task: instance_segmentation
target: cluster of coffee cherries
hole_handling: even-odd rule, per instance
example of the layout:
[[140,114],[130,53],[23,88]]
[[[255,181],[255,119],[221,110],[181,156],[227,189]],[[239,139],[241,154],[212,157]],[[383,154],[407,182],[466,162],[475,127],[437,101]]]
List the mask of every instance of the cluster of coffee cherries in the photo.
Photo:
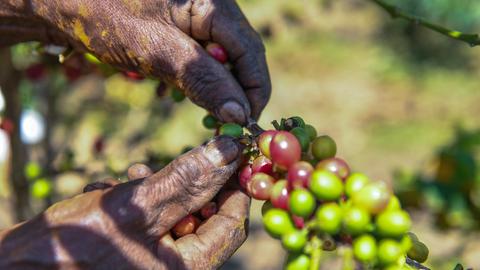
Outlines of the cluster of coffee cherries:
[[[257,137],[243,135],[243,129],[235,124],[224,124],[218,128],[219,133],[243,138],[250,137],[246,152],[246,162],[239,172],[239,183],[252,198],[265,201],[262,210],[264,228],[273,237],[280,240],[285,250],[289,253],[285,268],[290,270],[319,269],[322,251],[333,251],[340,247],[349,249],[353,255],[351,262],[344,262],[360,265],[365,269],[411,269],[406,262],[407,254],[410,261],[424,262],[428,255],[428,248],[410,231],[411,221],[409,214],[402,209],[398,199],[387,184],[381,181],[372,181],[366,175],[359,172],[352,172],[344,160],[335,156],[337,147],[333,139],[326,135],[317,136],[317,132],[313,126],[307,124],[299,117],[292,117],[279,122],[274,121],[275,130],[266,130]],[[206,126],[212,128],[213,121],[208,116],[203,120]]]

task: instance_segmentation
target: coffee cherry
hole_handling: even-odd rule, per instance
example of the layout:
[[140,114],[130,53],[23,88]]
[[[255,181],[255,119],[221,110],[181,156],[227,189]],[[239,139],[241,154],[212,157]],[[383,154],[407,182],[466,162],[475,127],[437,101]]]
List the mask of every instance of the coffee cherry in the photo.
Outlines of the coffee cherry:
[[28,80],[35,82],[45,78],[47,71],[46,66],[42,63],[37,63],[30,66],[25,70],[25,74]]
[[6,117],[5,117],[1,119],[0,125],[0,129],[4,130],[7,134],[11,136],[13,134],[14,130],[14,125],[13,121]]
[[410,238],[412,241],[419,241],[418,237],[412,232],[408,232],[407,234]]
[[329,234],[337,234],[341,227],[342,215],[342,210],[338,204],[334,203],[328,203],[320,206],[315,214],[318,228],[322,231]]
[[29,180],[32,180],[37,178],[41,176],[42,172],[42,168],[39,164],[39,163],[32,161],[31,161],[27,163],[24,168],[24,173],[25,177]]
[[397,196],[393,195],[392,195],[387,206],[384,211],[390,211],[397,210],[401,210],[401,205],[399,200]]
[[232,123],[225,123],[220,127],[219,132],[220,135],[226,135],[238,138],[239,137],[243,135],[243,129],[240,125]]
[[250,182],[248,186],[247,185],[247,189],[252,197],[258,200],[267,200],[269,199],[271,194],[271,190],[274,184],[275,179],[272,177],[264,173],[257,173],[253,174]]
[[224,48],[220,45],[216,43],[210,43],[206,46],[206,50],[212,57],[218,61],[223,64],[227,62],[228,59],[227,54]]
[[252,164],[252,171],[253,173],[262,172],[271,175],[273,172],[273,162],[264,156],[257,156],[259,157],[255,158]]
[[274,208],[274,207],[271,202],[272,201],[265,201],[262,206],[261,211],[262,216],[264,216],[266,213],[268,211],[273,208]]
[[270,159],[271,159],[270,150],[270,144],[274,135],[278,132],[274,130],[268,130],[259,135],[257,143],[263,155]]
[[336,154],[337,149],[335,141],[329,136],[325,135],[321,136],[320,136],[313,140],[312,145],[312,153],[315,158],[319,160],[321,160],[334,157]]
[[253,172],[251,166],[252,165],[248,165],[241,169],[241,170],[239,174],[239,185],[245,189],[247,189],[249,183],[250,183]]
[[357,192],[353,194],[352,199],[351,198],[353,204],[368,211],[369,213],[373,214],[377,214],[384,210],[388,204],[391,197],[391,192],[384,182],[371,182],[365,186]]
[[289,208],[292,214],[302,217],[308,218],[312,214],[315,209],[316,203],[314,197],[308,190],[304,189],[296,189],[291,192],[289,202]]
[[285,234],[295,230],[294,225],[289,215],[285,210],[274,208],[272,208],[265,213],[262,219],[265,229],[272,237],[276,238],[280,238]]
[[142,75],[136,72],[130,71],[125,71],[121,73],[127,78],[134,81],[140,81],[145,79],[146,78]]
[[317,170],[312,173],[310,184],[310,189],[317,199],[322,200],[334,200],[338,199],[342,195],[343,189],[343,184],[341,180],[334,174],[330,172],[323,170]]
[[42,178],[41,179],[35,180],[31,188],[31,192],[33,196],[40,199],[45,198],[51,194],[52,188],[52,183],[48,179]]
[[290,131],[298,127],[303,128],[305,127],[305,123],[303,119],[301,117],[297,116],[293,116],[285,120],[284,125],[285,130],[289,130]]
[[420,263],[424,262],[428,259],[429,251],[428,247],[422,242],[418,241],[414,241],[412,242],[412,246],[410,249],[407,253],[408,257]]
[[309,136],[305,130],[306,129],[304,129],[300,127],[293,128],[295,129],[290,130],[290,134],[291,133],[296,137],[299,142],[301,146],[302,151],[304,152],[308,151],[310,144],[310,140]]
[[185,236],[185,235],[194,233],[200,223],[200,220],[196,217],[192,215],[188,215],[185,217],[176,224],[172,229],[172,231],[176,237],[180,237]]
[[288,132],[284,131],[278,131],[272,139],[270,144],[270,148],[271,160],[279,167],[285,170],[287,169],[296,162],[300,160],[301,156],[301,148],[299,143],[295,136]]
[[413,243],[409,235],[408,234],[404,234],[400,241],[401,248],[402,246],[402,251],[403,253],[407,253],[411,248]]
[[392,210],[390,211],[386,211],[379,214],[376,221],[377,229],[382,236],[397,237],[401,236],[408,232],[411,226],[411,221],[410,217],[408,213],[402,210]]
[[377,255],[377,245],[376,241],[374,237],[368,234],[366,234],[356,238],[353,242],[353,251],[355,258],[363,262],[370,262],[374,261]]
[[216,129],[218,126],[218,122],[216,118],[211,115],[206,115],[202,120],[202,122],[205,128],[210,129]]
[[274,185],[271,191],[270,200],[273,206],[277,208],[282,208],[280,209],[288,210],[289,208],[289,191],[287,187],[287,181],[285,180],[278,180]]
[[309,136],[310,141],[313,141],[317,136],[317,132],[316,130],[312,125],[306,124],[304,128],[307,133]]
[[289,254],[285,268],[285,270],[308,270],[310,267],[310,257],[304,254],[292,253],[293,254]]
[[184,93],[179,90],[180,89],[173,88],[170,93],[172,100],[178,103],[184,100],[185,98],[185,97]]
[[310,180],[310,177],[313,171],[313,168],[311,164],[307,162],[303,161],[300,161],[295,163],[289,168],[288,172],[287,177],[289,188],[293,189],[294,188],[308,188]]
[[292,252],[298,252],[302,251],[307,242],[307,236],[304,232],[297,230],[287,233],[282,236],[282,244],[285,249]]
[[402,249],[400,244],[396,241],[392,239],[384,239],[379,242],[378,249],[378,258],[379,262],[385,265],[391,264],[397,262],[397,261],[402,255]]
[[319,162],[314,169],[323,170],[321,169],[326,170],[331,172],[335,174],[340,178],[342,179],[346,179],[349,175],[350,174],[350,170],[346,162],[343,160],[339,158],[330,158]]
[[303,229],[305,227],[305,223],[304,218],[293,215],[292,214],[292,219],[294,223],[295,226],[299,229]]
[[345,184],[345,194],[350,197],[351,197],[368,183],[370,182],[370,179],[365,175],[361,173],[353,173],[347,177]]
[[347,209],[344,214],[343,219],[343,224],[346,232],[353,235],[357,235],[365,232],[369,230],[370,225],[370,221],[371,221],[369,213],[365,210],[361,208],[351,206]]
[[218,209],[217,208],[217,204],[214,202],[208,202],[207,204],[200,209],[200,213],[203,218],[206,219],[207,219],[216,214]]

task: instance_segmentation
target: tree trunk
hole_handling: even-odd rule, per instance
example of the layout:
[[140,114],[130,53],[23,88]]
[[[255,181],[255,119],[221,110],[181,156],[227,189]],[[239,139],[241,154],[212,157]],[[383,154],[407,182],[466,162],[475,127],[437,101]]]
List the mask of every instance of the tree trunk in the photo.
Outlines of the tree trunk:
[[25,145],[22,144],[20,137],[20,129],[21,101],[18,87],[22,76],[20,72],[14,69],[11,60],[10,48],[4,48],[0,50],[0,59],[2,59],[2,65],[0,65],[0,86],[4,95],[6,106],[5,117],[9,118],[14,124],[13,132],[10,139],[11,153],[11,163],[9,175],[13,198],[12,199],[12,210],[14,211],[17,221],[22,221],[30,217],[31,213],[29,198],[29,192],[28,183],[24,175],[24,171],[26,152]]

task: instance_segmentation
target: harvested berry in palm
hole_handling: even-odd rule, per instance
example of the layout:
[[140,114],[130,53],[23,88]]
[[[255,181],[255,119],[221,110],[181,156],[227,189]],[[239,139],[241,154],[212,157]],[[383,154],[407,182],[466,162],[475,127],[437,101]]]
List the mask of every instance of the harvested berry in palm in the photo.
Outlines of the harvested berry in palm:
[[185,217],[176,224],[172,229],[172,231],[176,237],[180,237],[184,236],[188,234],[191,234],[195,232],[200,223],[200,220],[196,217],[192,215],[188,215]]
[[216,214],[218,209],[217,208],[217,204],[214,202],[208,202],[206,205],[201,208],[200,212],[201,216],[205,219],[207,219]]
[[220,45],[216,43],[210,43],[206,46],[206,50],[212,57],[218,61],[223,64],[227,62],[228,60],[227,54],[224,48]]

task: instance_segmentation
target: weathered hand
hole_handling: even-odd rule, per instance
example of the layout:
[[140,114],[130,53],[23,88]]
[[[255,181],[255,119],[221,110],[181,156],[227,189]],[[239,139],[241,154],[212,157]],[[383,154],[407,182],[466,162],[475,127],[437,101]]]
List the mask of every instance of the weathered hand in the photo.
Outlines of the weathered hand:
[[144,166],[134,166],[127,172],[131,181],[116,185],[109,183],[93,188],[88,188],[88,192],[52,206],[39,216],[12,229],[0,233],[0,269],[213,269],[218,267],[245,241],[248,219],[249,197],[242,192],[233,190],[220,192],[220,196],[224,197],[217,214],[204,222],[198,229],[196,233],[174,240],[168,234],[169,229],[185,216],[196,211],[213,198],[237,168],[241,149],[230,137],[219,137],[203,146],[199,147],[179,157],[164,169],[154,174]]
[[[136,70],[146,75],[162,78],[184,90],[186,94],[192,101],[213,113],[222,121],[244,123],[248,117],[258,118],[270,96],[271,86],[262,41],[250,25],[234,0],[140,0],[124,1],[106,0],[102,1],[90,0],[31,0],[33,12],[44,21],[49,30],[52,43],[67,43],[77,49],[92,52],[105,62],[124,69]],[[219,63],[209,56],[198,42],[213,41],[225,47],[233,66],[233,75]]]

